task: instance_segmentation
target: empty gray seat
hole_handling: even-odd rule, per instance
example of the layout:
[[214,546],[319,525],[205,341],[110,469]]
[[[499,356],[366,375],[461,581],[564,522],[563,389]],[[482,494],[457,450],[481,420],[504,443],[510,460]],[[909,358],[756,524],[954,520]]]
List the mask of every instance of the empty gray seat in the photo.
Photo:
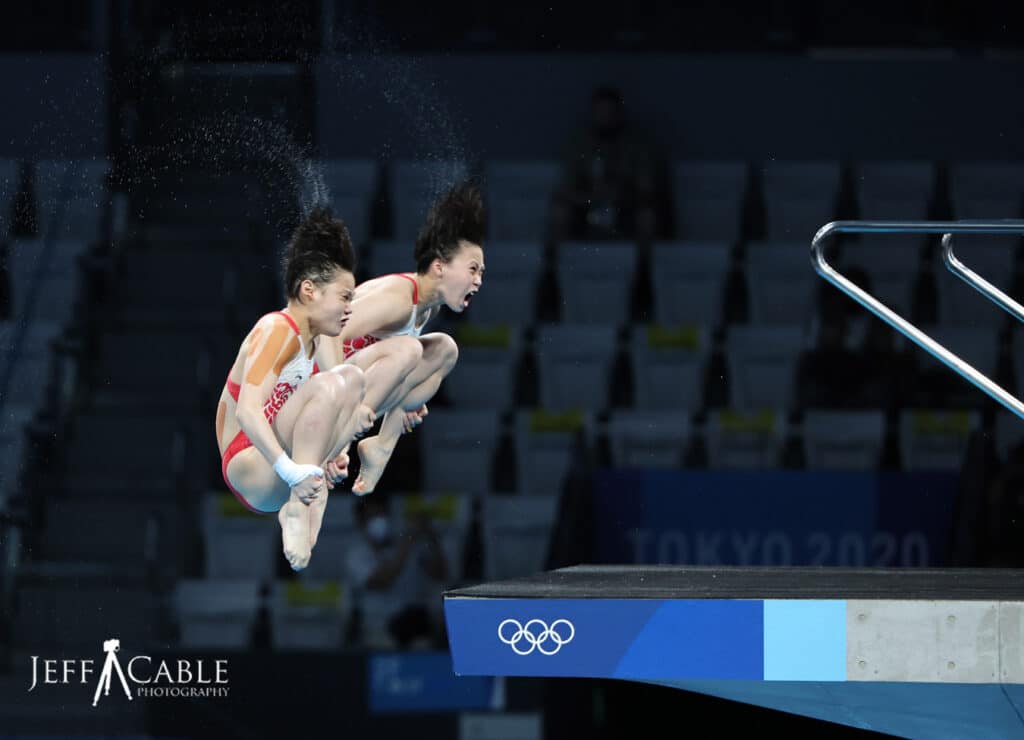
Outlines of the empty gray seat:
[[807,322],[813,313],[814,303],[815,276],[808,263],[807,245],[799,242],[783,243],[767,243],[762,242],[748,244],[745,274],[750,305],[750,318],[756,324],[799,324]]
[[740,409],[777,408],[788,409],[793,400],[795,373],[799,356],[806,342],[804,329],[798,326],[736,326],[731,328],[727,338],[727,359],[731,405]]
[[1019,217],[1024,196],[1024,162],[955,162],[950,166],[950,196],[955,219],[1006,219]]
[[690,435],[689,415],[671,410],[632,410],[616,412],[608,422],[608,432],[613,466],[647,469],[681,468]]
[[425,488],[429,491],[480,494],[490,489],[492,463],[501,432],[499,415],[494,411],[474,410],[470,411],[438,410],[431,413],[417,431],[421,447]]
[[927,161],[887,161],[883,162],[864,162],[854,166],[853,179],[861,218],[867,220],[926,220],[934,190],[935,176],[935,165]]
[[524,495],[518,496],[494,496],[484,498],[484,528],[485,578],[496,580],[533,575],[545,569],[551,534],[556,521],[558,498],[549,496]]
[[762,470],[773,469],[779,466],[787,428],[784,413],[770,409],[763,409],[755,412],[747,412],[732,410],[711,411],[709,415],[706,432],[706,443],[709,467],[713,469]]
[[748,185],[748,168],[746,163],[741,161],[678,161],[674,165],[673,194],[676,238],[682,240],[708,240],[732,243],[738,239],[742,222],[742,208]]
[[962,468],[971,434],[981,425],[980,413],[965,410],[951,411],[924,409],[903,409],[899,416],[899,433],[902,468],[909,471],[930,470],[958,471]]
[[509,240],[541,240],[545,237],[551,197],[559,178],[559,166],[557,162],[542,160],[495,160],[485,164],[485,179],[487,191],[488,229],[491,238]]
[[880,465],[885,436],[885,414],[881,411],[838,411],[819,409],[810,409],[805,413],[802,438],[806,462],[808,469],[829,470],[857,470],[868,471],[877,469]]
[[520,330],[504,325],[488,326],[464,323],[459,325],[454,335],[459,348],[458,361],[446,380],[446,395],[449,401],[460,410],[469,408],[498,410],[513,406],[515,399],[517,372],[520,363],[521,347]]
[[768,239],[778,241],[810,241],[820,226],[834,219],[836,203],[840,182],[840,164],[830,161],[773,161],[763,164],[762,177]]
[[631,298],[637,260],[636,244],[628,242],[566,242],[559,245],[557,257],[557,274],[562,306],[562,320],[568,323],[619,325],[629,324],[631,310]]
[[703,404],[704,374],[711,349],[710,335],[705,326],[695,325],[678,327],[640,326],[633,328],[630,352],[636,406],[641,409],[697,409]]
[[698,323],[716,327],[721,319],[724,285],[730,266],[729,245],[725,242],[659,242],[653,246],[651,259],[654,317],[658,324],[667,325],[692,324]]
[[593,419],[591,414],[579,411],[557,412],[536,410],[518,412],[516,416],[515,436],[518,490],[523,494],[556,495],[560,492],[573,463],[580,444],[585,450],[592,444],[593,432]]
[[540,376],[540,389],[541,405],[548,410],[584,409],[595,412],[608,405],[611,374],[618,349],[616,328],[611,326],[548,324],[538,328],[536,352]]

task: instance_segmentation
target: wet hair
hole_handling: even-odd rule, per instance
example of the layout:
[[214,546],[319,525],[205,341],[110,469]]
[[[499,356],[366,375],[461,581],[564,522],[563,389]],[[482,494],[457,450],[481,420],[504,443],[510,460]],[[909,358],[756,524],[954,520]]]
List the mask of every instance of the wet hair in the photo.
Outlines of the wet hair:
[[317,207],[312,210],[296,228],[287,247],[283,262],[286,298],[298,299],[302,282],[308,278],[320,287],[332,281],[338,269],[354,273],[356,256],[348,230],[342,220],[335,218],[329,208]]
[[460,239],[480,245],[484,239],[485,223],[483,201],[478,187],[472,181],[466,181],[451,188],[433,205],[417,238],[414,253],[418,274],[425,274],[435,258],[449,263],[458,250]]

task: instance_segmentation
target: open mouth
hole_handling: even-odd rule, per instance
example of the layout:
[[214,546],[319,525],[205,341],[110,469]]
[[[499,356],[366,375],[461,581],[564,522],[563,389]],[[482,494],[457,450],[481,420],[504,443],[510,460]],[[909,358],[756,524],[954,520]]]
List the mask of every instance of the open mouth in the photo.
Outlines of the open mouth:
[[463,305],[464,308],[469,306],[477,292],[478,291],[471,291],[464,296]]

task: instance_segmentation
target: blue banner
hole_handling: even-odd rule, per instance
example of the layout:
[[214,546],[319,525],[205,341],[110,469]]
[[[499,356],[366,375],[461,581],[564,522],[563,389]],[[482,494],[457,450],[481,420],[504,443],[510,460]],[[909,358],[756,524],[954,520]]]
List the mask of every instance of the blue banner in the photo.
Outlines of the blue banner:
[[593,599],[448,599],[444,603],[456,672],[461,674],[641,678],[688,676],[760,680],[763,676],[763,609],[761,601],[701,601]]
[[903,473],[782,471],[744,472],[606,470],[594,475],[592,563],[732,565],[825,565],[881,567],[941,566],[947,564],[958,477],[949,473]]
[[374,713],[409,712],[436,712],[486,710],[497,708],[494,704],[495,682],[491,677],[458,677],[454,675],[452,660],[448,653],[422,652],[406,653],[380,653],[371,655],[368,662],[369,680],[369,708]]
[[634,680],[685,679],[846,681],[846,644],[847,612],[846,601],[729,599],[517,599],[450,597],[444,601],[455,671],[462,675],[603,677]]

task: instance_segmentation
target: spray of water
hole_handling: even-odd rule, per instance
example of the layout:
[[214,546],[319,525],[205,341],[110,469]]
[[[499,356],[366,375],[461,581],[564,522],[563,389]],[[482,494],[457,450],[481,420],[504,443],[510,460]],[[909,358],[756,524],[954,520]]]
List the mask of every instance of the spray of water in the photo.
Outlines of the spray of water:
[[[414,154],[411,168],[427,186],[423,195],[433,199],[465,177],[467,169],[475,157],[468,144],[464,121],[454,105],[445,95],[442,82],[429,72],[422,61],[404,55],[380,33],[371,30],[368,23],[349,18],[343,27],[333,30],[334,48],[321,59],[321,71],[326,77],[333,94],[347,101],[357,101],[362,114],[397,119],[401,133],[411,141]],[[395,163],[392,141],[384,141],[374,154],[386,167]]]

